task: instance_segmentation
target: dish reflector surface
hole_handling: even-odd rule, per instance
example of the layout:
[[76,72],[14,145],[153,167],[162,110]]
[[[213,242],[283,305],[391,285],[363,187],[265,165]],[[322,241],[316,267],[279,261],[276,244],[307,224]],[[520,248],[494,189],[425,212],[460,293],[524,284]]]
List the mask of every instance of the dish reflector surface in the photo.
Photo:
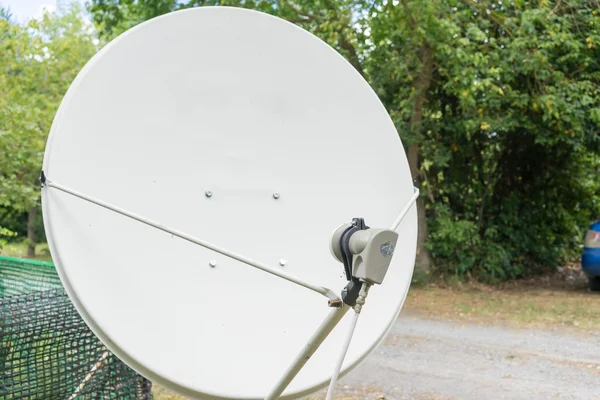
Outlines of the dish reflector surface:
[[[393,124],[379,99],[358,72],[329,46],[311,34],[279,18],[243,9],[208,7],[177,12],[148,21],[123,34],[100,51],[79,74],[61,104],[50,133],[43,168],[48,179],[208,241],[339,293],[346,283],[342,266],[329,253],[329,238],[338,225],[360,216],[372,227],[389,227],[414,192],[403,147]],[[57,190],[43,190],[44,221],[53,257],[68,293],[89,326],[116,355],[146,377],[192,398],[263,399],[328,313],[327,299],[309,290]],[[413,271],[417,226],[415,206],[398,228],[400,238],[385,282],[371,291],[343,367],[346,372],[364,358],[381,340],[401,309]],[[347,315],[285,391],[285,398],[295,398],[324,386],[329,379],[350,320]]]

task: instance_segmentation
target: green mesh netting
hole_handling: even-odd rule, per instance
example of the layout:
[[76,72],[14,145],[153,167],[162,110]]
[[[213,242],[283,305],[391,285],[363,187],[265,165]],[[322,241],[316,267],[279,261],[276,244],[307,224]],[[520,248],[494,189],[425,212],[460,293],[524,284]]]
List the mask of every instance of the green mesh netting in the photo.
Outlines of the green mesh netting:
[[55,400],[94,399],[102,400],[117,399],[151,399],[151,383],[133,371],[107,350],[88,328],[74,308],[63,288],[52,263],[39,262],[0,256],[0,400],[25,399]]

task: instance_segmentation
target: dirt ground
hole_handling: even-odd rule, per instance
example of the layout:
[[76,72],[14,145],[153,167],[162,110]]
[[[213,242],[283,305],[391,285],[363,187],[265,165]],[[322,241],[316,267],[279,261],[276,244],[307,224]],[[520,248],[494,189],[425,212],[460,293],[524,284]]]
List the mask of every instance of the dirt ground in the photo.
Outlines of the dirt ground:
[[[401,316],[384,342],[362,365],[340,382],[336,396],[337,400],[448,400],[452,399],[479,400],[483,398],[498,399],[597,399],[600,378],[600,293],[590,292],[577,264],[571,264],[545,276],[507,283],[497,286],[436,282],[411,288]],[[156,400],[180,400],[185,399],[160,387],[155,387]],[[318,393],[309,400],[323,399],[325,393]]]
[[[600,376],[600,334],[577,335],[561,330],[550,331],[536,328],[519,328],[458,322],[439,319],[429,319],[405,313],[399,319],[387,339],[359,368],[348,375],[342,383],[357,391],[351,399],[391,399],[395,400],[424,399],[458,399],[465,400],[498,399],[524,400],[537,399],[572,399],[587,400],[597,399]],[[359,392],[366,388],[376,388],[376,392],[367,396]]]

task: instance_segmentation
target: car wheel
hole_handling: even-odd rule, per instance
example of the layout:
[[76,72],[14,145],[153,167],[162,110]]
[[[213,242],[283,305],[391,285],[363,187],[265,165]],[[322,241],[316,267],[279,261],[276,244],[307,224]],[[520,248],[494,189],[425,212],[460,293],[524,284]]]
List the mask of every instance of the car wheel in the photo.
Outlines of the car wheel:
[[589,285],[589,289],[593,291],[600,291],[600,278],[598,277],[592,277],[588,278]]

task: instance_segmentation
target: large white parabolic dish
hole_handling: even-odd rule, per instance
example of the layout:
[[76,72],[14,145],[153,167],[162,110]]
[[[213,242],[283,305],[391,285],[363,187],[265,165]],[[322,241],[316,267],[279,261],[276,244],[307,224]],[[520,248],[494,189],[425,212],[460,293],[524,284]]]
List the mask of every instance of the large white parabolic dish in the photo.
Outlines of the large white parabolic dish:
[[[59,109],[48,140],[43,169],[48,178],[73,189],[160,222],[316,284],[340,291],[346,284],[342,266],[328,252],[332,231],[354,217],[364,217],[369,226],[390,227],[414,191],[403,147],[390,117],[369,85],[346,60],[318,38],[292,24],[265,14],[236,8],[210,7],[176,12],[148,21],[126,32],[101,50],[85,67],[72,84]],[[329,312],[325,298],[309,290],[60,191],[43,190],[44,222],[53,258],[69,295],[91,329],[118,357],[146,377],[190,397],[201,399],[263,399]],[[399,240],[385,283],[372,289],[342,369],[347,373],[379,343],[398,315],[408,289],[414,264],[417,224],[414,206],[398,228]],[[341,322],[287,389],[284,398],[296,398],[324,386],[329,380],[349,323],[349,316]]]

